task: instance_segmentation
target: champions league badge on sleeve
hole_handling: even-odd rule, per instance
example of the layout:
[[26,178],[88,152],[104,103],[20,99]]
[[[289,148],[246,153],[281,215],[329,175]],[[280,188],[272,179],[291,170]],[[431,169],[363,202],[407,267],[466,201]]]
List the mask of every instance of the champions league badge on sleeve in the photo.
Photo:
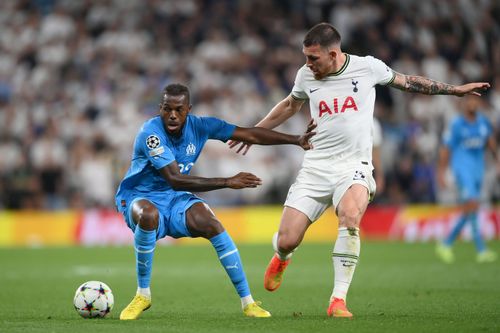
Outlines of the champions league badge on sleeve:
[[159,137],[155,135],[151,135],[147,137],[146,142],[147,147],[150,149],[149,154],[149,155],[153,157],[162,154],[165,150],[163,146],[160,146],[161,142]]
[[146,144],[149,149],[154,149],[160,146],[160,139],[158,136],[154,135],[149,135],[146,140]]

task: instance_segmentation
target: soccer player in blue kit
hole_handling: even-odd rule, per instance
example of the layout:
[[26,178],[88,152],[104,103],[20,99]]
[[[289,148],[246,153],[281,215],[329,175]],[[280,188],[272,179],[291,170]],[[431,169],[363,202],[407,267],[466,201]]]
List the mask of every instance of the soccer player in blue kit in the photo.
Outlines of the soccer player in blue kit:
[[231,139],[249,143],[266,145],[277,144],[296,144],[307,150],[312,148],[308,140],[315,134],[314,130],[316,126],[311,120],[303,136],[289,135],[258,127],[242,128],[213,117],[197,117],[189,114],[191,109],[189,89],[185,86],[180,84],[170,84],[164,90],[163,99],[160,106],[159,115],[145,122],[135,139],[134,150],[130,167],[119,187],[116,196],[116,206],[123,215],[128,226],[134,233],[134,239],[138,287],[136,295],[131,302],[120,314],[120,320],[130,320],[137,319],[141,313],[151,307],[151,296],[150,285],[153,257],[156,241],[168,235],[175,238],[186,237],[203,237],[209,240],[213,246],[221,263],[240,297],[244,315],[251,317],[271,317],[270,313],[262,308],[253,300],[237,248],[229,235],[203,200],[194,195],[189,191],[208,191],[225,188],[239,189],[246,188],[254,188],[261,184],[261,179],[250,173],[242,172],[227,178],[206,178],[189,175],[206,141],[210,139],[225,141]]
[[480,195],[485,169],[485,151],[488,147],[499,166],[500,166],[497,154],[496,143],[493,133],[492,126],[488,119],[478,111],[480,99],[472,95],[466,97],[464,104],[464,112],[452,121],[444,136],[444,144],[440,151],[438,170],[438,182],[441,187],[446,185],[444,174],[449,162],[458,189],[462,213],[457,222],[443,242],[438,244],[436,251],[437,255],[446,263],[454,262],[454,255],[452,251],[452,245],[467,222],[471,224],[473,237],[477,252],[477,262],[490,262],[496,260],[497,254],[487,249],[481,236],[478,224],[478,212],[480,201]]

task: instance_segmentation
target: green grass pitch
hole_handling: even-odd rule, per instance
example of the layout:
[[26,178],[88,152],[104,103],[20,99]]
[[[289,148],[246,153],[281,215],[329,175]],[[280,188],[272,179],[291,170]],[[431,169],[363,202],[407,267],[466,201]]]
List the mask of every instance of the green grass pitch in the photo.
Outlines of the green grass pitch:
[[[477,265],[474,260],[475,252],[471,243],[458,243],[456,247],[457,262],[451,265],[442,264],[435,258],[433,244],[427,243],[406,244],[395,242],[363,242],[360,261],[349,293],[348,306],[355,316],[353,320],[327,318],[326,309],[333,282],[333,271],[331,263],[331,245],[303,244],[296,253],[280,289],[273,293],[265,291],[262,284],[264,270],[272,254],[271,245],[243,245],[239,246],[254,298],[262,301],[265,308],[272,312],[273,317],[268,319],[247,318],[242,315],[238,298],[216,257],[215,252],[208,246],[157,247],[152,282],[153,305],[138,321],[122,322],[118,319],[120,311],[131,299],[136,289],[133,252],[131,247],[19,249],[0,249],[0,332],[218,332],[288,332],[500,332],[500,262]],[[104,319],[81,319],[73,308],[72,301],[75,289],[86,280],[102,280],[110,285],[115,297],[115,306],[109,317]],[[495,251],[500,252],[500,242],[489,243]]]

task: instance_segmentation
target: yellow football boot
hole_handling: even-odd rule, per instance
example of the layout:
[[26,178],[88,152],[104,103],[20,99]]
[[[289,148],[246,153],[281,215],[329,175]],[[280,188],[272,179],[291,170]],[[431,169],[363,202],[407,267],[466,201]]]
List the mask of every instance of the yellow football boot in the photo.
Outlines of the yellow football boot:
[[151,300],[142,295],[137,294],[126,308],[121,312],[120,316],[120,320],[134,320],[139,317],[141,313],[145,311],[151,307]]
[[454,259],[454,255],[450,246],[447,246],[441,243],[439,243],[436,247],[436,253],[439,258],[445,263],[449,264],[454,262],[455,258]]
[[249,304],[244,307],[243,312],[245,316],[249,317],[253,317],[262,318],[271,317],[271,313],[267,311],[260,307],[261,302],[255,302]]

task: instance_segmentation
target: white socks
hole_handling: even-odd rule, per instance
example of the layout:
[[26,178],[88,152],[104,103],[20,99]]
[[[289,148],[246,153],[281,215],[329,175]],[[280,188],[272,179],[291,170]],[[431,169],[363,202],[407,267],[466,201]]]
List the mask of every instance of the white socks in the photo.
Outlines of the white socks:
[[339,228],[338,235],[333,251],[332,256],[335,277],[334,282],[334,288],[331,296],[331,300],[334,298],[340,298],[345,300],[358,260],[360,252],[360,247],[359,228],[349,228],[344,227]]
[[243,297],[240,298],[241,302],[242,309],[244,309],[247,305],[255,302],[252,296],[250,295]]
[[146,298],[151,299],[151,294],[150,287],[144,288],[137,287],[137,294],[139,294],[146,297]]

